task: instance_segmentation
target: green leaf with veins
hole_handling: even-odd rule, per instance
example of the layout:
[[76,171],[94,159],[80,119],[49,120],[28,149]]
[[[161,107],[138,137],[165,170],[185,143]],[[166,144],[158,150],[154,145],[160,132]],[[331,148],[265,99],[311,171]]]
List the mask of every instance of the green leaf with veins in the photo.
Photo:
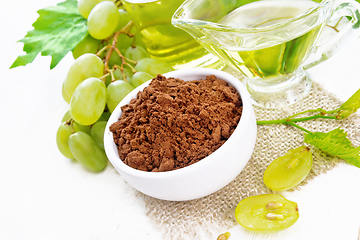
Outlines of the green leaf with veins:
[[345,160],[349,163],[357,167],[360,167],[360,147],[353,147],[350,141],[347,137],[347,133],[341,128],[338,128],[326,133],[316,132],[305,133],[305,137],[304,142],[312,145],[317,148],[318,148],[327,153],[338,157]]
[[86,35],[87,31],[86,19],[81,16],[77,8],[77,0],[67,0],[64,2],[60,3],[56,6],[49,7],[38,11],[39,17],[33,24],[34,30],[28,32],[26,36],[18,42],[24,42],[24,50],[26,54],[18,57],[10,68],[13,68],[19,66],[24,66],[27,64],[32,62],[39,53],[43,56],[51,56],[52,58],[50,69],[54,68],[68,52],[72,50]]
[[355,93],[345,102],[341,105],[337,114],[337,119],[343,119],[347,117],[358,110],[360,107],[360,89]]

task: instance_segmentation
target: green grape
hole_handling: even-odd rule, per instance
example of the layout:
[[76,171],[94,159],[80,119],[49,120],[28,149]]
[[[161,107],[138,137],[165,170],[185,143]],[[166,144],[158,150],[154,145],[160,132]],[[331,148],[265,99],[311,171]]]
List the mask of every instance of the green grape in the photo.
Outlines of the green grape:
[[[114,72],[114,76],[116,80],[125,80],[128,82],[132,78],[133,74],[133,73],[129,67],[125,65],[123,71],[123,73],[122,75],[121,70],[120,69],[116,69]],[[124,78],[124,76],[123,75],[124,74],[125,75],[125,79]]]
[[[120,69],[115,69],[113,73],[114,76],[116,80],[123,80],[124,77],[123,76]],[[131,74],[128,69],[124,69],[124,73],[126,77],[126,79],[129,77],[131,77]]]
[[280,195],[276,194],[265,194],[263,195],[254,196],[246,198],[239,202],[235,210],[235,217],[238,223],[245,228],[252,231],[259,232],[276,232],[281,231],[288,228],[294,224],[297,220],[299,218],[298,207],[296,203],[286,199]]
[[174,70],[167,62],[157,59],[148,58],[144,58],[139,60],[134,69],[140,72],[146,72],[153,76],[157,76],[157,74],[162,74]]
[[64,100],[68,103],[70,103],[71,97],[72,96],[69,96],[65,90],[65,83],[64,85],[65,81],[62,86],[62,96]]
[[105,108],[106,102],[106,88],[104,83],[100,79],[96,78],[89,78],[79,84],[79,85],[74,92],[70,104],[70,113],[74,121],[83,125],[90,125],[94,123],[99,119],[103,112]]
[[66,122],[72,119],[70,112],[71,111],[67,111],[64,115],[61,121],[62,122]]
[[112,79],[111,80],[111,75],[108,75],[105,80],[105,85],[106,87],[111,83]]
[[125,57],[132,60],[137,61],[143,58],[149,58],[150,56],[148,52],[144,48],[140,46],[136,46],[136,47],[131,46],[127,48],[124,54]]
[[142,39],[142,38],[139,32],[137,30],[134,36],[135,45],[137,46],[140,46],[144,48],[145,50],[146,48],[146,46]]
[[[123,76],[120,69],[115,69],[113,73],[116,80],[122,80],[123,78]],[[127,76],[125,72],[125,70],[126,70],[128,69],[124,69],[124,74]]]
[[94,7],[99,3],[105,0],[78,0],[77,9],[78,7],[79,12],[83,17],[87,19],[89,15],[89,14]]
[[56,139],[57,146],[62,155],[70,159],[74,159],[74,157],[70,150],[68,140],[69,142],[69,138],[72,133],[72,131],[71,126],[63,122],[57,130]]
[[117,39],[116,47],[122,52],[126,49],[132,44],[134,40],[133,38],[128,36],[128,35],[124,33],[120,33]]
[[271,189],[277,191],[285,191],[294,187],[304,180],[310,171],[312,166],[313,159],[312,154],[309,148],[303,146],[298,148],[290,150],[284,155],[274,160],[267,168],[264,173],[263,179],[265,184]]
[[124,79],[123,75],[119,69],[115,70],[114,73],[116,79],[119,79],[128,81],[132,78],[133,74],[133,73],[129,66],[125,65],[123,71],[123,72],[125,75],[126,79]]
[[119,21],[117,26],[115,32],[119,31],[131,21],[131,18],[129,14],[125,10],[121,9],[117,10],[119,11]]
[[76,122],[77,121],[72,121],[73,128],[74,132],[78,132],[80,131],[85,133],[90,134],[91,128],[88,124],[88,126],[82,125]]
[[[108,66],[112,69],[115,64],[120,66],[122,63],[122,59],[116,51],[114,50],[111,55],[108,61]],[[126,51],[124,50],[118,50],[122,53]],[[108,50],[106,51],[105,52],[105,57],[108,53]],[[132,45],[131,44],[130,42],[128,46]],[[122,35],[124,34],[119,34]]]
[[108,121],[109,117],[110,119],[111,113],[111,112],[107,110],[105,110],[102,114],[98,120],[99,121]]
[[[133,75],[133,74],[129,67],[125,65],[123,72],[125,76],[125,80],[123,75],[120,69],[115,69],[113,73],[115,80],[124,80],[128,82],[130,82]],[[111,82],[111,76],[109,75],[106,79],[106,86],[108,86]]]
[[76,132],[69,137],[69,147],[72,153],[76,160],[82,164],[86,169],[96,172],[102,171],[106,166],[108,160],[105,153],[98,145],[88,134],[81,132]]
[[89,15],[87,24],[89,33],[93,38],[98,39],[103,39],[107,38],[112,34],[113,34],[117,26],[120,16],[116,5],[112,2],[105,1],[97,4],[91,11]]
[[[130,46],[134,43],[134,37],[130,37],[125,33],[120,33],[118,36],[116,46],[122,53]],[[128,23],[126,22],[125,24],[125,21],[128,21],[126,16],[125,15],[125,20],[124,22],[120,23],[120,21],[118,27],[122,26],[122,25],[124,26]],[[130,29],[130,34],[133,34],[133,36],[136,32],[135,26]],[[123,12],[122,14],[124,14]],[[121,30],[120,28],[119,30]]]
[[113,112],[116,107],[124,97],[134,89],[129,83],[122,80],[118,80],[116,81],[111,83],[107,88],[107,105],[110,112]]
[[64,83],[64,88],[68,96],[72,96],[76,88],[80,83],[86,79],[91,77],[95,77],[99,78],[99,77],[103,76],[104,66],[103,61],[98,57],[94,54],[89,53],[85,53],[76,59],[70,68]]
[[[115,64],[120,66],[122,64],[122,60],[121,58],[116,51],[113,51],[109,59],[108,64],[110,68],[114,68],[113,67]],[[107,50],[106,53],[108,52]]]
[[133,76],[130,81],[130,84],[135,88],[148,81],[149,80],[150,80],[154,77],[149,74],[144,72],[136,72]]
[[95,54],[99,49],[99,44],[100,46],[101,41],[93,38],[89,35],[88,34],[85,38],[76,45],[72,52],[74,59],[76,59],[82,55],[86,53],[91,53]]
[[[73,120],[72,121],[68,123],[72,124],[72,130],[75,132],[81,131],[86,133],[89,134],[90,134],[90,126],[88,126],[82,125],[78,123]],[[69,110],[64,115],[62,119],[62,122],[67,122],[72,119],[72,117]]]
[[104,150],[104,143],[103,141],[105,129],[107,122],[108,121],[98,121],[91,127],[91,131],[90,135],[97,144]]

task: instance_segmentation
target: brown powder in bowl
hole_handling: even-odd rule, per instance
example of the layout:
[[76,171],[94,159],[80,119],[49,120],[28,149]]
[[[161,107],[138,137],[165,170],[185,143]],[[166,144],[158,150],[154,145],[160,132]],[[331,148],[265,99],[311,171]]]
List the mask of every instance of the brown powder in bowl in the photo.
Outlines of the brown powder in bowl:
[[209,155],[221,146],[231,135],[239,122],[242,111],[242,104],[241,99],[235,88],[229,86],[227,82],[217,79],[214,75],[208,76],[203,80],[186,81],[176,78],[167,78],[159,74],[143,91],[138,93],[136,98],[131,100],[129,104],[122,106],[122,114],[117,122],[113,123],[110,127],[115,143],[118,147],[119,156],[125,164],[136,169],[151,172],[168,171],[185,167],[194,163]]

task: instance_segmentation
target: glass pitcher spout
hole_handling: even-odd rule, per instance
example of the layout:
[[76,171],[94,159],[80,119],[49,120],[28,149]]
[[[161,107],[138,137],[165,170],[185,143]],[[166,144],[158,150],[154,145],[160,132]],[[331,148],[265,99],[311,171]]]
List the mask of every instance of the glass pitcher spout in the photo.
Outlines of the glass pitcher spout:
[[[305,67],[310,66],[308,60],[319,55],[323,56],[337,48],[338,40],[360,35],[359,26],[359,19],[360,3],[350,0],[298,0],[186,0],[175,12],[172,18],[173,25],[187,32],[201,44],[204,48],[224,61],[227,65],[244,74],[247,87],[253,99],[255,105],[268,108],[276,108],[290,105],[304,97],[311,87],[311,82],[304,71]],[[321,43],[327,24],[336,21],[347,21],[344,31],[339,31],[333,41],[329,41],[333,47],[323,48],[326,44]],[[316,64],[323,61],[311,61]]]
[[186,31],[202,44],[202,40],[206,34],[204,27],[207,29],[212,29],[216,31],[219,26],[218,22],[224,17],[231,8],[226,2],[230,2],[231,1],[219,0],[192,0],[188,1],[185,1],[181,7],[175,12],[172,18],[172,24],[177,27]]
[[[299,1],[276,0],[264,1],[254,1],[254,3],[243,5],[251,1],[201,0],[188,0],[176,11],[172,18],[173,25],[186,31],[191,35],[204,47],[209,51],[226,61],[229,65],[239,69],[239,64],[238,59],[233,59],[235,54],[225,53],[228,51],[246,51],[265,48],[278,45],[291,40],[314,29],[314,32],[318,33],[324,26],[326,21],[330,16],[332,5],[327,2],[320,4],[309,0]],[[313,34],[312,41],[309,41],[307,48],[311,48],[317,39],[317,34]],[[236,3],[241,1],[243,4]]]

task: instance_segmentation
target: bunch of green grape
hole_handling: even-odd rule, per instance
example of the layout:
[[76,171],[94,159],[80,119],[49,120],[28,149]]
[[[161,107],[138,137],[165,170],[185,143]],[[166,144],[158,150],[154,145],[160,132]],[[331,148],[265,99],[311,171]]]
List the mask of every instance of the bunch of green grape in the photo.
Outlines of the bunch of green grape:
[[69,110],[62,119],[62,123],[58,129],[56,138],[58,148],[63,155],[70,159],[75,159],[87,169],[94,172],[102,171],[106,166],[108,161],[104,150],[103,137],[107,121],[110,115],[124,97],[138,86],[160,74],[174,70],[169,64],[160,60],[151,58],[144,45],[128,14],[121,6],[121,2],[117,0],[113,1],[103,0],[78,0],[78,7],[80,14],[87,19],[88,34],[72,51],[75,60],[71,66],[63,83],[62,90],[63,99],[69,104]]

